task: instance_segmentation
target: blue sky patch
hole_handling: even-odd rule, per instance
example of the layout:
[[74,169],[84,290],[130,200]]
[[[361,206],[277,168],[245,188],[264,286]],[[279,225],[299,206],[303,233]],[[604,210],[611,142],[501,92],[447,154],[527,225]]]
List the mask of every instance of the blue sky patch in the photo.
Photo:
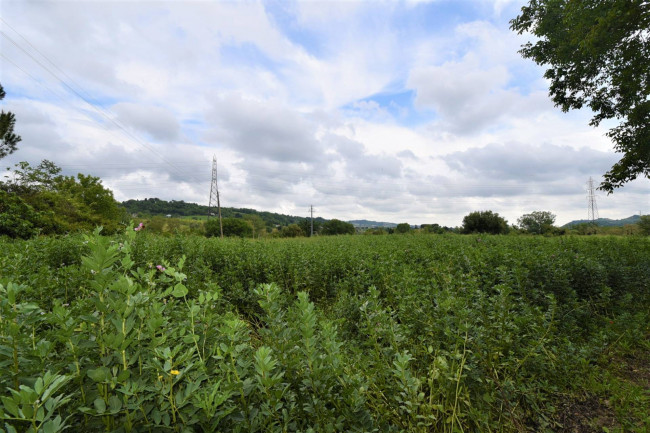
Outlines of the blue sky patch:
[[241,44],[233,44],[223,45],[220,50],[220,56],[223,63],[254,68],[261,68],[269,70],[274,70],[280,65],[264,53],[254,44],[250,42],[244,42]]
[[431,110],[416,110],[414,104],[416,93],[412,90],[405,90],[394,92],[382,92],[347,104],[341,108],[343,111],[365,119],[370,120],[389,116],[395,123],[405,126],[414,126],[431,121],[435,118],[435,111]]
[[299,25],[294,13],[291,9],[293,3],[291,2],[276,0],[269,0],[264,3],[265,10],[272,21],[282,33],[292,42],[303,47],[307,52],[316,57],[320,57],[322,54],[323,46],[317,34]]

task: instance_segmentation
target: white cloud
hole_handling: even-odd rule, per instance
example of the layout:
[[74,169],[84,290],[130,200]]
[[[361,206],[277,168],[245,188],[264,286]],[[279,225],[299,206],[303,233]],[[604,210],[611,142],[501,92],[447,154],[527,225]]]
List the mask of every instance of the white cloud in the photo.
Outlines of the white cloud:
[[[557,212],[559,222],[584,215],[584,183],[589,175],[599,176],[617,157],[602,129],[588,127],[589,112],[564,114],[552,106],[540,68],[516,53],[523,39],[507,29],[508,14],[516,13],[520,0],[482,0],[457,7],[455,2],[298,2],[294,3],[228,2],[3,2],[3,17],[47,57],[42,57],[8,27],[3,31],[50,70],[44,69],[4,37],[2,83],[8,95],[2,105],[17,114],[16,130],[23,138],[18,152],[2,161],[6,166],[23,159],[35,163],[45,158],[55,161],[69,174],[79,171],[101,176],[119,199],[155,197],[207,203],[212,154],[218,154],[223,204],[300,214],[312,203],[326,217],[458,225],[467,211],[492,208],[514,221],[520,213],[543,208]],[[648,181],[637,181],[614,195],[599,197],[603,216],[628,216],[643,206]],[[415,106],[405,97],[387,103],[375,95],[415,91]],[[452,11],[444,31],[422,21]],[[97,108],[91,107],[51,74],[57,75]]]
[[113,112],[117,114],[117,119],[121,124],[133,127],[137,131],[146,133],[156,140],[167,141],[178,140],[180,136],[180,125],[174,114],[164,107],[153,106],[123,102],[116,104],[111,108]]

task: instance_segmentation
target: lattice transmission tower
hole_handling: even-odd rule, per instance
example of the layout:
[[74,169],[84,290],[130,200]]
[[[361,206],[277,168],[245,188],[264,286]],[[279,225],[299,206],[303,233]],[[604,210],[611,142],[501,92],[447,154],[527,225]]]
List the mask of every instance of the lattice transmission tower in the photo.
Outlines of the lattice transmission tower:
[[217,159],[215,154],[213,157],[212,174],[208,214],[208,221],[211,216],[214,216],[215,205],[216,205],[219,222],[220,230],[220,237],[223,238],[223,228],[221,214],[219,194],[218,188],[217,173]]
[[597,205],[596,200],[595,191],[594,180],[590,177],[587,183],[587,187],[588,195],[587,193],[588,203],[588,220],[594,225],[596,221],[599,218]]

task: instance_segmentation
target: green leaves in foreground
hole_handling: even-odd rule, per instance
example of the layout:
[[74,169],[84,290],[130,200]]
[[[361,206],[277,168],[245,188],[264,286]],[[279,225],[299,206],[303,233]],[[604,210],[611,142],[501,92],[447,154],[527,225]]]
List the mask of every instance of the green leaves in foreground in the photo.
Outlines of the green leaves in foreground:
[[[11,242],[0,245],[0,369],[0,429],[7,431],[134,431],[268,432],[407,431],[411,432],[516,431],[531,425],[538,431],[558,430],[556,396],[583,392],[603,356],[645,343],[649,321],[650,245],[642,239],[577,238],[539,238],[424,236],[329,238],[310,240],[255,242],[197,238],[156,238],[131,229],[119,238],[93,236]],[[642,431],[643,398],[615,407],[625,431]],[[629,395],[642,395],[642,390],[629,388]]]
[[62,395],[58,391],[69,381],[70,377],[51,373],[47,371],[42,377],[38,377],[32,387],[22,385],[17,389],[9,389],[11,395],[0,397],[2,404],[0,408],[0,419],[4,419],[7,432],[23,431],[30,433],[42,432],[47,433],[53,433],[63,431],[66,427],[65,423],[61,416],[57,414],[60,408],[70,401],[71,397]]

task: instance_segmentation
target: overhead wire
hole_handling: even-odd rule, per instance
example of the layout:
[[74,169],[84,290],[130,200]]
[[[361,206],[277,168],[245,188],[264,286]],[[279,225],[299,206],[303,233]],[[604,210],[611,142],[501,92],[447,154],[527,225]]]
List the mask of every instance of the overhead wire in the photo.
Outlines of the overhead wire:
[[[148,144],[135,135],[114,118],[109,115],[110,110],[105,110],[98,106],[80,93],[28,51],[3,31],[0,29],[0,34],[17,48],[25,54],[62,84],[68,90],[73,93],[99,114],[113,124],[129,138],[137,144],[154,154],[159,159],[179,174],[186,174],[179,171],[175,165],[162,156]],[[4,19],[0,17],[3,22],[24,40],[28,42],[31,47],[34,47],[26,38],[7,23]],[[62,70],[39,51],[35,50],[40,54],[59,70]],[[81,90],[83,88],[77,84]],[[102,127],[106,126],[99,123]],[[27,74],[32,78],[31,74]]]
[[[120,163],[88,164],[69,164],[61,166],[67,168],[78,167],[149,168],[166,165],[183,178],[189,177],[196,181],[195,171],[190,172],[182,171],[181,167],[202,167],[208,163],[173,163],[165,158],[147,143],[134,134],[113,117],[114,113],[103,108],[70,76],[37,48],[24,36],[9,24],[4,18],[0,17],[1,21],[16,34],[48,63],[80,90],[77,90],[4,32],[0,30],[0,34],[56,79],[63,86],[83,101],[101,116],[117,127],[125,136],[155,155],[163,163],[152,163],[140,162],[136,164]],[[299,185],[307,185],[314,189],[317,194],[355,196],[355,191],[350,189],[350,179],[331,179],[327,180],[310,178],[308,173],[288,173],[286,167],[282,169],[251,172],[247,172],[247,178],[267,181],[272,176],[271,182],[284,184],[288,187]],[[417,197],[419,201],[431,202],[444,198],[446,204],[481,200],[494,201],[494,197],[472,196],[451,200],[443,196],[431,197],[421,194],[413,194],[412,189],[413,184],[405,180],[386,179],[381,185],[376,179],[366,179],[367,184],[362,184],[357,190],[373,187],[386,191],[405,193]],[[461,189],[466,191],[477,190],[527,190],[526,195],[544,195],[543,191],[535,192],[529,190],[539,184],[522,183],[512,184],[473,184],[449,182],[436,182],[431,188]],[[3,58],[60,99],[64,100],[61,96],[26,71],[1,52]],[[150,189],[153,185],[127,184],[116,182],[120,190],[129,190]],[[264,192],[277,192],[278,188],[234,184],[235,187],[240,186],[245,189]],[[82,111],[89,119],[96,122],[110,133],[115,133],[103,123],[99,122]],[[156,186],[178,186],[178,182],[164,182],[156,181]],[[318,185],[328,186],[329,191],[325,192],[317,188]],[[363,182],[363,179],[355,179],[356,182]],[[206,178],[199,182],[208,182]]]
[[[136,169],[165,166],[167,163],[139,162],[135,163],[100,163],[84,164],[80,163],[60,164],[56,164],[63,169],[67,169],[83,167],[94,168],[108,167],[123,168],[127,168],[132,167]],[[3,53],[0,52],[0,57],[11,64],[17,69],[34,81],[38,85],[49,92],[60,101],[64,103],[69,103],[62,95],[40,80],[29,73]],[[209,168],[209,160],[203,161],[175,162],[177,167],[181,166],[186,168],[193,167],[204,167]],[[105,128],[108,133],[113,137],[119,140],[119,138],[115,133],[115,131]],[[93,122],[95,120],[82,110],[82,114]]]

